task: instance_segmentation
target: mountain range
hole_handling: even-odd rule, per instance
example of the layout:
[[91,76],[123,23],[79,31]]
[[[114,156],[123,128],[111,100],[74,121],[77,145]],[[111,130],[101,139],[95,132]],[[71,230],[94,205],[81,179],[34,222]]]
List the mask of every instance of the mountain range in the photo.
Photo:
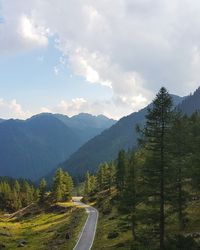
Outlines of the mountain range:
[[105,129],[117,122],[102,115],[98,116],[93,116],[89,114],[80,114],[70,118],[66,116],[58,114],[41,113],[43,114],[36,115],[24,121],[11,119],[7,120],[0,119],[0,176],[21,177],[28,178],[35,180],[47,174],[61,162],[65,160],[82,145],[90,139],[100,133]]
[[[102,115],[97,116],[93,116],[89,114],[82,113],[71,118],[65,115],[58,114],[44,113],[34,116],[26,120],[6,120],[0,119],[0,175],[4,176],[29,178],[33,180],[37,180],[43,176],[50,177],[57,167],[62,167],[74,177],[81,179],[87,171],[94,172],[98,169],[99,164],[105,161],[109,161],[115,159],[119,150],[124,149],[128,150],[137,147],[137,134],[135,128],[137,124],[142,125],[145,121],[145,116],[151,104],[141,110],[133,113],[121,119],[117,122]],[[200,87],[192,94],[186,97],[180,97],[172,94],[174,106],[189,116],[194,112],[200,110]]]
[[[137,112],[133,113],[128,116],[122,118],[115,124],[110,128],[104,131],[99,135],[95,137],[90,140],[85,144],[77,151],[70,156],[64,163],[60,164],[60,166],[70,173],[73,176],[81,179],[87,171],[94,173],[98,168],[99,164],[105,161],[109,161],[115,159],[119,150],[122,149],[132,149],[137,147],[137,134],[135,128],[138,123],[140,125],[144,123],[147,110],[152,104],[143,109]],[[174,95],[172,95],[174,106],[181,110],[184,114],[190,115],[194,112],[200,109],[200,88],[193,93],[186,97],[181,97]]]
[[[73,176],[77,178],[81,179],[87,171],[92,173],[96,171],[100,163],[106,161],[110,161],[116,158],[117,154],[120,149],[128,150],[137,147],[137,138],[136,125],[144,123],[147,110],[151,105],[151,104],[141,110],[133,113],[119,120],[118,122],[108,129],[104,130],[101,134],[96,136],[90,140],[81,147],[74,153],[63,163],[58,165],[67,171]],[[176,107],[184,98],[172,94],[173,102]]]

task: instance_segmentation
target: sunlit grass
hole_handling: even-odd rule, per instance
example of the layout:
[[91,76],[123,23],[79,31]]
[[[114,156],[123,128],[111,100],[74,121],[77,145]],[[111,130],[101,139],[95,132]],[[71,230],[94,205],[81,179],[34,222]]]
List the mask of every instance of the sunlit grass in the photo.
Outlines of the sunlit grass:
[[[80,209],[72,205],[72,203],[69,204],[65,203],[64,206],[69,208],[66,213],[61,213],[40,211],[38,215],[34,214],[27,218],[19,218],[19,222],[17,218],[9,219],[0,217],[0,243],[3,243],[6,247],[6,249],[18,249],[19,241],[23,239],[27,241],[27,245],[24,246],[23,249],[37,250],[54,249],[72,249],[75,244],[82,227],[84,224],[87,216],[84,209]],[[70,233],[70,240],[65,240],[66,233]]]

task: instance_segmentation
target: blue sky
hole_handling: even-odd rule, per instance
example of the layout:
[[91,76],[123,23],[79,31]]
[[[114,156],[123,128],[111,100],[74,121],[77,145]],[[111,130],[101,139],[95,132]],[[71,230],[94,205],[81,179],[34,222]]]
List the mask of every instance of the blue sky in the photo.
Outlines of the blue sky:
[[[43,48],[35,49],[32,51],[21,52],[10,55],[3,55],[0,59],[0,72],[1,78],[0,82],[1,92],[1,96],[5,97],[7,101],[15,99],[21,106],[26,107],[27,110],[31,110],[30,114],[34,114],[38,112],[42,112],[41,107],[48,107],[51,112],[51,108],[56,106],[61,100],[70,100],[79,97],[93,101],[111,97],[111,91],[106,87],[99,85],[94,85],[88,82],[81,76],[75,75],[68,65],[60,63],[60,59],[64,58],[62,52],[55,48],[55,44],[51,38],[47,47]],[[3,113],[1,117],[9,118],[9,115]]]
[[0,0],[0,118],[16,118],[25,119],[39,112],[58,112],[71,116],[81,112],[87,112],[95,115],[102,114],[118,119],[142,108],[148,104],[162,85],[166,86],[170,92],[182,96],[194,91],[199,85],[200,81],[200,2],[196,0],[111,0],[107,1],[101,0],[94,1],[90,0],[83,1],[79,0],[60,0],[56,2],[52,0],[34,0],[30,1],[24,0]]

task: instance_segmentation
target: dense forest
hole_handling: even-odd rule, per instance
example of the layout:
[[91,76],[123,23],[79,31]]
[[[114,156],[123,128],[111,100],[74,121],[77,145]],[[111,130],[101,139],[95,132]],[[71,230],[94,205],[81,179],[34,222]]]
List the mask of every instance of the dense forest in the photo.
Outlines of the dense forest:
[[58,169],[55,174],[53,183],[52,187],[50,191],[47,190],[47,183],[45,179],[41,179],[39,186],[37,187],[29,181],[24,179],[20,179],[16,180],[11,178],[3,177],[0,178],[0,210],[6,212],[14,212],[29,205],[33,203],[37,203],[40,205],[48,204],[52,204],[58,202],[70,200],[72,192],[73,186],[73,181],[71,177],[68,173],[63,171],[62,169]]
[[194,235],[188,235],[186,232],[187,225],[190,221],[187,211],[192,206],[193,202],[200,199],[200,154],[199,150],[200,146],[200,113],[196,112],[189,116],[183,115],[178,108],[174,109],[171,97],[165,88],[161,88],[153,102],[152,107],[148,109],[144,126],[135,128],[139,134],[139,149],[131,151],[120,150],[118,157],[115,161],[107,163],[101,164],[96,175],[87,173],[85,181],[85,194],[90,201],[104,191],[108,192],[112,198],[107,202],[102,200],[99,206],[103,207],[103,214],[110,213],[113,206],[117,205],[118,213],[125,214],[128,221],[131,225],[132,235],[133,240],[132,249],[158,249],[162,250],[167,249],[200,249],[198,240],[196,240]]

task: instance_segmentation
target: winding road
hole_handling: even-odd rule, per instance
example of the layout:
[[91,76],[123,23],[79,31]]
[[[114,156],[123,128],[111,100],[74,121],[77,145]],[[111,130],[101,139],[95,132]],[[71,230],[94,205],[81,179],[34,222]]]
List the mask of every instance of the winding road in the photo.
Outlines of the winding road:
[[98,220],[98,216],[99,214],[97,210],[96,209],[81,202],[79,197],[73,199],[75,204],[77,205],[85,208],[87,213],[88,213],[88,216],[84,226],[82,230],[76,245],[73,249],[74,250],[90,250],[92,247],[96,232],[96,229]]

